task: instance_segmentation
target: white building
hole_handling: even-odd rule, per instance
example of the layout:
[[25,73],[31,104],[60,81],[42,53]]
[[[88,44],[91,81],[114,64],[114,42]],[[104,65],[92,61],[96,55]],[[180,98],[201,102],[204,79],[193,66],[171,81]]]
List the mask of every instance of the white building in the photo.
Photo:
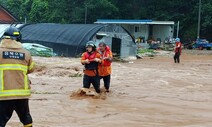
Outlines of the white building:
[[173,38],[174,28],[174,21],[161,21],[143,20],[122,20],[104,19],[99,19],[94,23],[105,24],[115,24],[120,25],[123,27],[133,35],[135,39],[140,37],[144,38],[145,41],[151,39],[153,39],[157,41],[163,41],[167,40],[171,38]]

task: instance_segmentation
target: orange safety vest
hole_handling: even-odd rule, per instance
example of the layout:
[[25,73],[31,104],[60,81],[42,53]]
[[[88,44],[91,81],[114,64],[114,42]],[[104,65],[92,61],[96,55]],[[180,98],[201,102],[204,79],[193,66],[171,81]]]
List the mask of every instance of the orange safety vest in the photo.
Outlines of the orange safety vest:
[[[89,59],[90,63],[88,64],[82,64],[85,66],[85,70],[83,71],[85,75],[92,76],[96,76],[98,72],[97,73],[98,63],[93,60],[96,58],[100,58],[100,54],[99,53],[95,51],[93,54],[89,54],[88,52],[85,52],[82,54],[81,61],[84,60]],[[91,65],[92,64],[94,65]]]
[[[102,60],[102,62],[103,63],[99,64],[98,68],[99,72],[99,76],[106,76],[111,74],[111,63],[113,62],[106,60]],[[100,55],[100,58],[103,59],[105,57],[111,56],[112,58],[112,52],[110,50],[109,46],[106,46],[106,48],[105,52]],[[101,53],[99,50],[99,49],[97,50]]]
[[96,52],[95,52],[91,54],[88,53],[88,52],[84,52],[86,53],[84,54],[86,59],[89,59],[89,61],[93,61],[96,57]]
[[182,49],[182,43],[180,42],[176,42],[175,47],[176,45],[175,52],[176,53],[181,53]]
[[[100,53],[101,59],[105,58],[103,57],[108,57],[109,56],[111,51],[110,52],[110,47],[108,46],[106,46],[106,48],[104,52],[105,53],[101,53],[99,50],[99,47],[98,50]],[[111,61],[105,60],[104,59],[102,65],[105,66],[111,66]]]
[[98,68],[98,63],[93,60],[97,57],[96,56],[97,53],[95,52],[91,54],[90,55],[87,51],[84,55],[85,55],[85,59],[87,59],[91,62],[89,64],[85,64],[85,69],[90,70],[97,70]]

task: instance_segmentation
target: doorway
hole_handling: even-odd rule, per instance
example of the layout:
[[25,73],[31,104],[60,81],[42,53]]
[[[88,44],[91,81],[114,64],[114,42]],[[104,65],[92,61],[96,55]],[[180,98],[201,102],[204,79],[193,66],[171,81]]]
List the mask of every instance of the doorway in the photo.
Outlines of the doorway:
[[120,57],[121,53],[121,40],[122,39],[118,38],[113,37],[112,40],[112,51],[114,56]]

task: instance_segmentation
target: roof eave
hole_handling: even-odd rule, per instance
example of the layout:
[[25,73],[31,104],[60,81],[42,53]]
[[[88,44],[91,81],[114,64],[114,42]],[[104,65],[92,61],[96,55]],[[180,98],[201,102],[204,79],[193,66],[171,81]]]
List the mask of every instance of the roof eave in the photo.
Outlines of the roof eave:
[[13,15],[10,11],[5,8],[4,6],[0,5],[0,9],[1,7],[4,11],[5,12],[16,22],[19,22],[19,19]]
[[127,24],[132,25],[137,24],[146,25],[144,24],[151,25],[173,25],[175,24],[174,21],[159,21],[145,20],[116,20],[110,19],[112,20],[108,19],[99,19],[95,22],[93,23],[100,24]]
[[135,24],[148,25],[174,25],[174,21],[172,24],[172,22],[168,23],[162,23],[148,22],[129,22],[131,23],[127,22],[95,22],[93,23],[100,24],[127,24],[131,25]]

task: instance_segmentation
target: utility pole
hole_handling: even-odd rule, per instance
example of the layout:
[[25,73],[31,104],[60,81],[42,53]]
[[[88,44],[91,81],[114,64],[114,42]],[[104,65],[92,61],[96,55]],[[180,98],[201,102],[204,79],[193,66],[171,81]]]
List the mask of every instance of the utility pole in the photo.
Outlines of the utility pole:
[[198,20],[198,24],[197,35],[197,39],[201,38],[200,37],[200,29],[201,15],[201,0],[199,0],[199,7]]
[[179,26],[180,22],[178,20],[177,27],[177,34],[176,38],[180,37],[179,36]]

